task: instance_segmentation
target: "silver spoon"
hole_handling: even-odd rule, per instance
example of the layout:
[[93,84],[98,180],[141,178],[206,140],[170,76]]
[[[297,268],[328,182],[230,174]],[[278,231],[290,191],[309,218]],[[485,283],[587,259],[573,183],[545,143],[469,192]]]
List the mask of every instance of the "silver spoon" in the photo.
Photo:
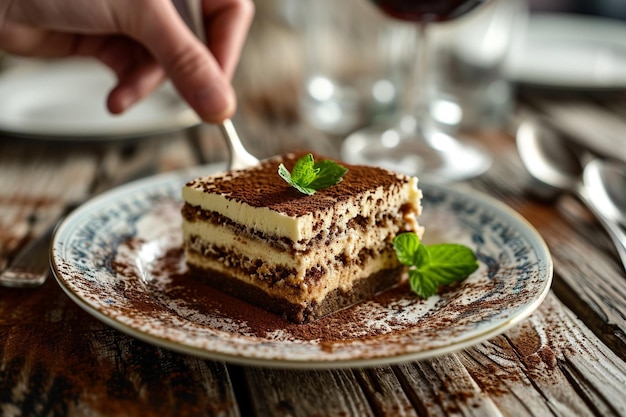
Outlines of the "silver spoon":
[[[531,175],[546,192],[539,192],[545,196],[549,193],[554,194],[568,192],[576,195],[592,212],[607,231],[615,246],[626,271],[626,234],[619,224],[620,217],[615,213],[624,210],[624,194],[626,187],[619,191],[619,187],[624,187],[626,175],[626,167],[619,169],[612,165],[610,169],[605,167],[606,162],[595,158],[583,166],[584,157],[578,154],[557,135],[552,137],[548,140],[542,136],[538,126],[531,122],[522,122],[517,130],[516,141],[518,150],[523,163]],[[607,181],[608,172],[613,172],[613,176],[609,185]],[[621,198],[612,198],[617,194]],[[615,175],[616,171],[622,175]],[[598,196],[603,195],[604,199]]]
[[555,199],[565,192],[574,192],[578,186],[584,168],[581,156],[573,146],[566,146],[553,129],[546,129],[541,125],[528,121],[523,121],[516,129],[516,143],[520,157],[525,167],[530,174],[533,181],[529,190],[534,196],[547,200]]
[[614,161],[609,161],[593,160],[586,165],[583,174],[583,180],[587,187],[590,196],[598,207],[602,207],[601,210],[605,216],[617,222],[626,228],[626,164]]

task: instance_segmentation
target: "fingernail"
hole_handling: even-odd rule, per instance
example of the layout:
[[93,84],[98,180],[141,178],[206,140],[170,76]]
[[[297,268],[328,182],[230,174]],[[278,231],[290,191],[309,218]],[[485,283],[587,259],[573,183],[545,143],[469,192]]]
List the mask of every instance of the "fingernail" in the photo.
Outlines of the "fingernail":
[[137,100],[137,96],[132,93],[128,92],[126,93],[121,95],[120,100],[119,98],[120,111],[123,112],[125,111],[135,104]]
[[200,90],[197,90],[194,94],[195,107],[198,112],[200,117],[204,120],[211,121],[221,121],[226,118],[231,114],[235,107],[234,96],[232,90],[219,83],[213,83]]

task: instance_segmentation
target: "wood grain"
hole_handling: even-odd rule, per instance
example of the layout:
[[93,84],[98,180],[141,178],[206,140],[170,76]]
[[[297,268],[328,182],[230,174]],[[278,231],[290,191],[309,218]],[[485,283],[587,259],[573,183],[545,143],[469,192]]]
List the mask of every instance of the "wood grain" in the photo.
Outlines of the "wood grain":
[[245,368],[244,372],[250,394],[251,406],[255,415],[264,416],[357,416],[370,417],[374,415],[353,373],[349,370],[327,371],[294,371],[253,368]]
[[0,355],[0,415],[47,415],[60,416],[79,415],[154,416],[240,416],[225,365],[171,352],[139,341],[110,328],[86,314],[65,296],[55,282],[49,280],[43,287],[32,290],[0,289]]
[[94,180],[96,167],[95,156],[87,153],[71,153],[71,157],[59,151],[54,151],[52,146],[44,144],[37,146],[12,146],[8,143],[5,151],[0,152],[0,236],[0,270],[5,267],[15,252],[28,242],[32,236],[37,235],[54,223],[69,200],[84,198],[88,195],[88,190]]
[[623,361],[613,352],[592,335],[589,329],[551,294],[530,318],[503,335],[464,351],[460,354],[463,365],[482,388],[490,396],[500,409],[532,415],[621,415],[626,412],[624,396],[617,392],[624,383],[626,368]]

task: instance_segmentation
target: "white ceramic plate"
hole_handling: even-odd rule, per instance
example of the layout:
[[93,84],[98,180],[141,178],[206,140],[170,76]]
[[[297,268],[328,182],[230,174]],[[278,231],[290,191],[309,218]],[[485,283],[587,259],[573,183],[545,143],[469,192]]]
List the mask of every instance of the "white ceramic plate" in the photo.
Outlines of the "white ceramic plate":
[[165,85],[122,115],[111,115],[106,108],[106,98],[115,81],[114,74],[101,64],[91,60],[70,59],[43,63],[21,63],[0,74],[0,132],[21,136],[60,140],[78,140],[128,138],[162,133],[196,125],[199,121],[197,115],[179,97],[170,84]]
[[185,180],[217,170],[213,165],[189,171],[156,176],[120,187],[96,198],[72,213],[57,229],[52,243],[52,264],[55,278],[74,302],[105,323],[139,339],[180,352],[247,365],[300,368],[362,367],[421,359],[462,349],[497,335],[526,318],[537,308],[549,290],[552,277],[552,262],[547,247],[534,229],[516,213],[494,200],[474,192],[461,191],[436,185],[422,185],[425,195],[422,222],[427,227],[426,240],[464,243],[473,248],[480,261],[480,268],[466,280],[424,301],[411,294],[406,285],[387,291],[369,301],[309,324],[296,326],[258,308],[254,314],[238,308],[242,303],[227,297],[187,275],[181,248],[180,189]]
[[626,87],[626,24],[618,21],[603,18],[566,14],[533,14],[529,20],[527,31],[518,47],[512,49],[511,54],[506,66],[508,77],[514,81],[538,86],[568,88],[601,89]]

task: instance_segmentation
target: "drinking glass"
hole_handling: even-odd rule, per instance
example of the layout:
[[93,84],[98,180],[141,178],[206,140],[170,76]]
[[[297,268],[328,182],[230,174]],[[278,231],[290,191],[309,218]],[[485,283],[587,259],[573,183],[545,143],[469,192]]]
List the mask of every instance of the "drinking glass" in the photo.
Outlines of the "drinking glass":
[[513,52],[520,49],[527,29],[528,13],[527,0],[491,0],[478,10],[452,22],[445,24],[432,26],[429,33],[431,49],[430,66],[436,69],[429,71],[428,87],[431,93],[429,100],[430,115],[441,129],[454,135],[460,132],[488,132],[501,131],[507,128],[514,110],[516,86],[512,81],[508,72],[508,65]]
[[482,147],[461,140],[439,129],[430,117],[428,96],[426,86],[429,53],[428,30],[431,24],[455,19],[473,10],[487,0],[372,0],[381,11],[394,18],[417,23],[414,42],[406,45],[405,49],[410,52],[411,74],[407,78],[399,116],[386,123],[377,123],[356,131],[348,136],[343,143],[341,153],[344,160],[349,163],[375,165],[438,182],[452,181],[470,178],[480,174],[487,170],[491,163],[491,157]]
[[396,55],[389,47],[396,23],[380,13],[374,5],[364,0],[298,0],[302,16],[301,31],[303,42],[304,71],[300,99],[301,112],[307,122],[323,132],[343,137],[374,118],[387,116],[395,111],[397,93],[393,75]]

